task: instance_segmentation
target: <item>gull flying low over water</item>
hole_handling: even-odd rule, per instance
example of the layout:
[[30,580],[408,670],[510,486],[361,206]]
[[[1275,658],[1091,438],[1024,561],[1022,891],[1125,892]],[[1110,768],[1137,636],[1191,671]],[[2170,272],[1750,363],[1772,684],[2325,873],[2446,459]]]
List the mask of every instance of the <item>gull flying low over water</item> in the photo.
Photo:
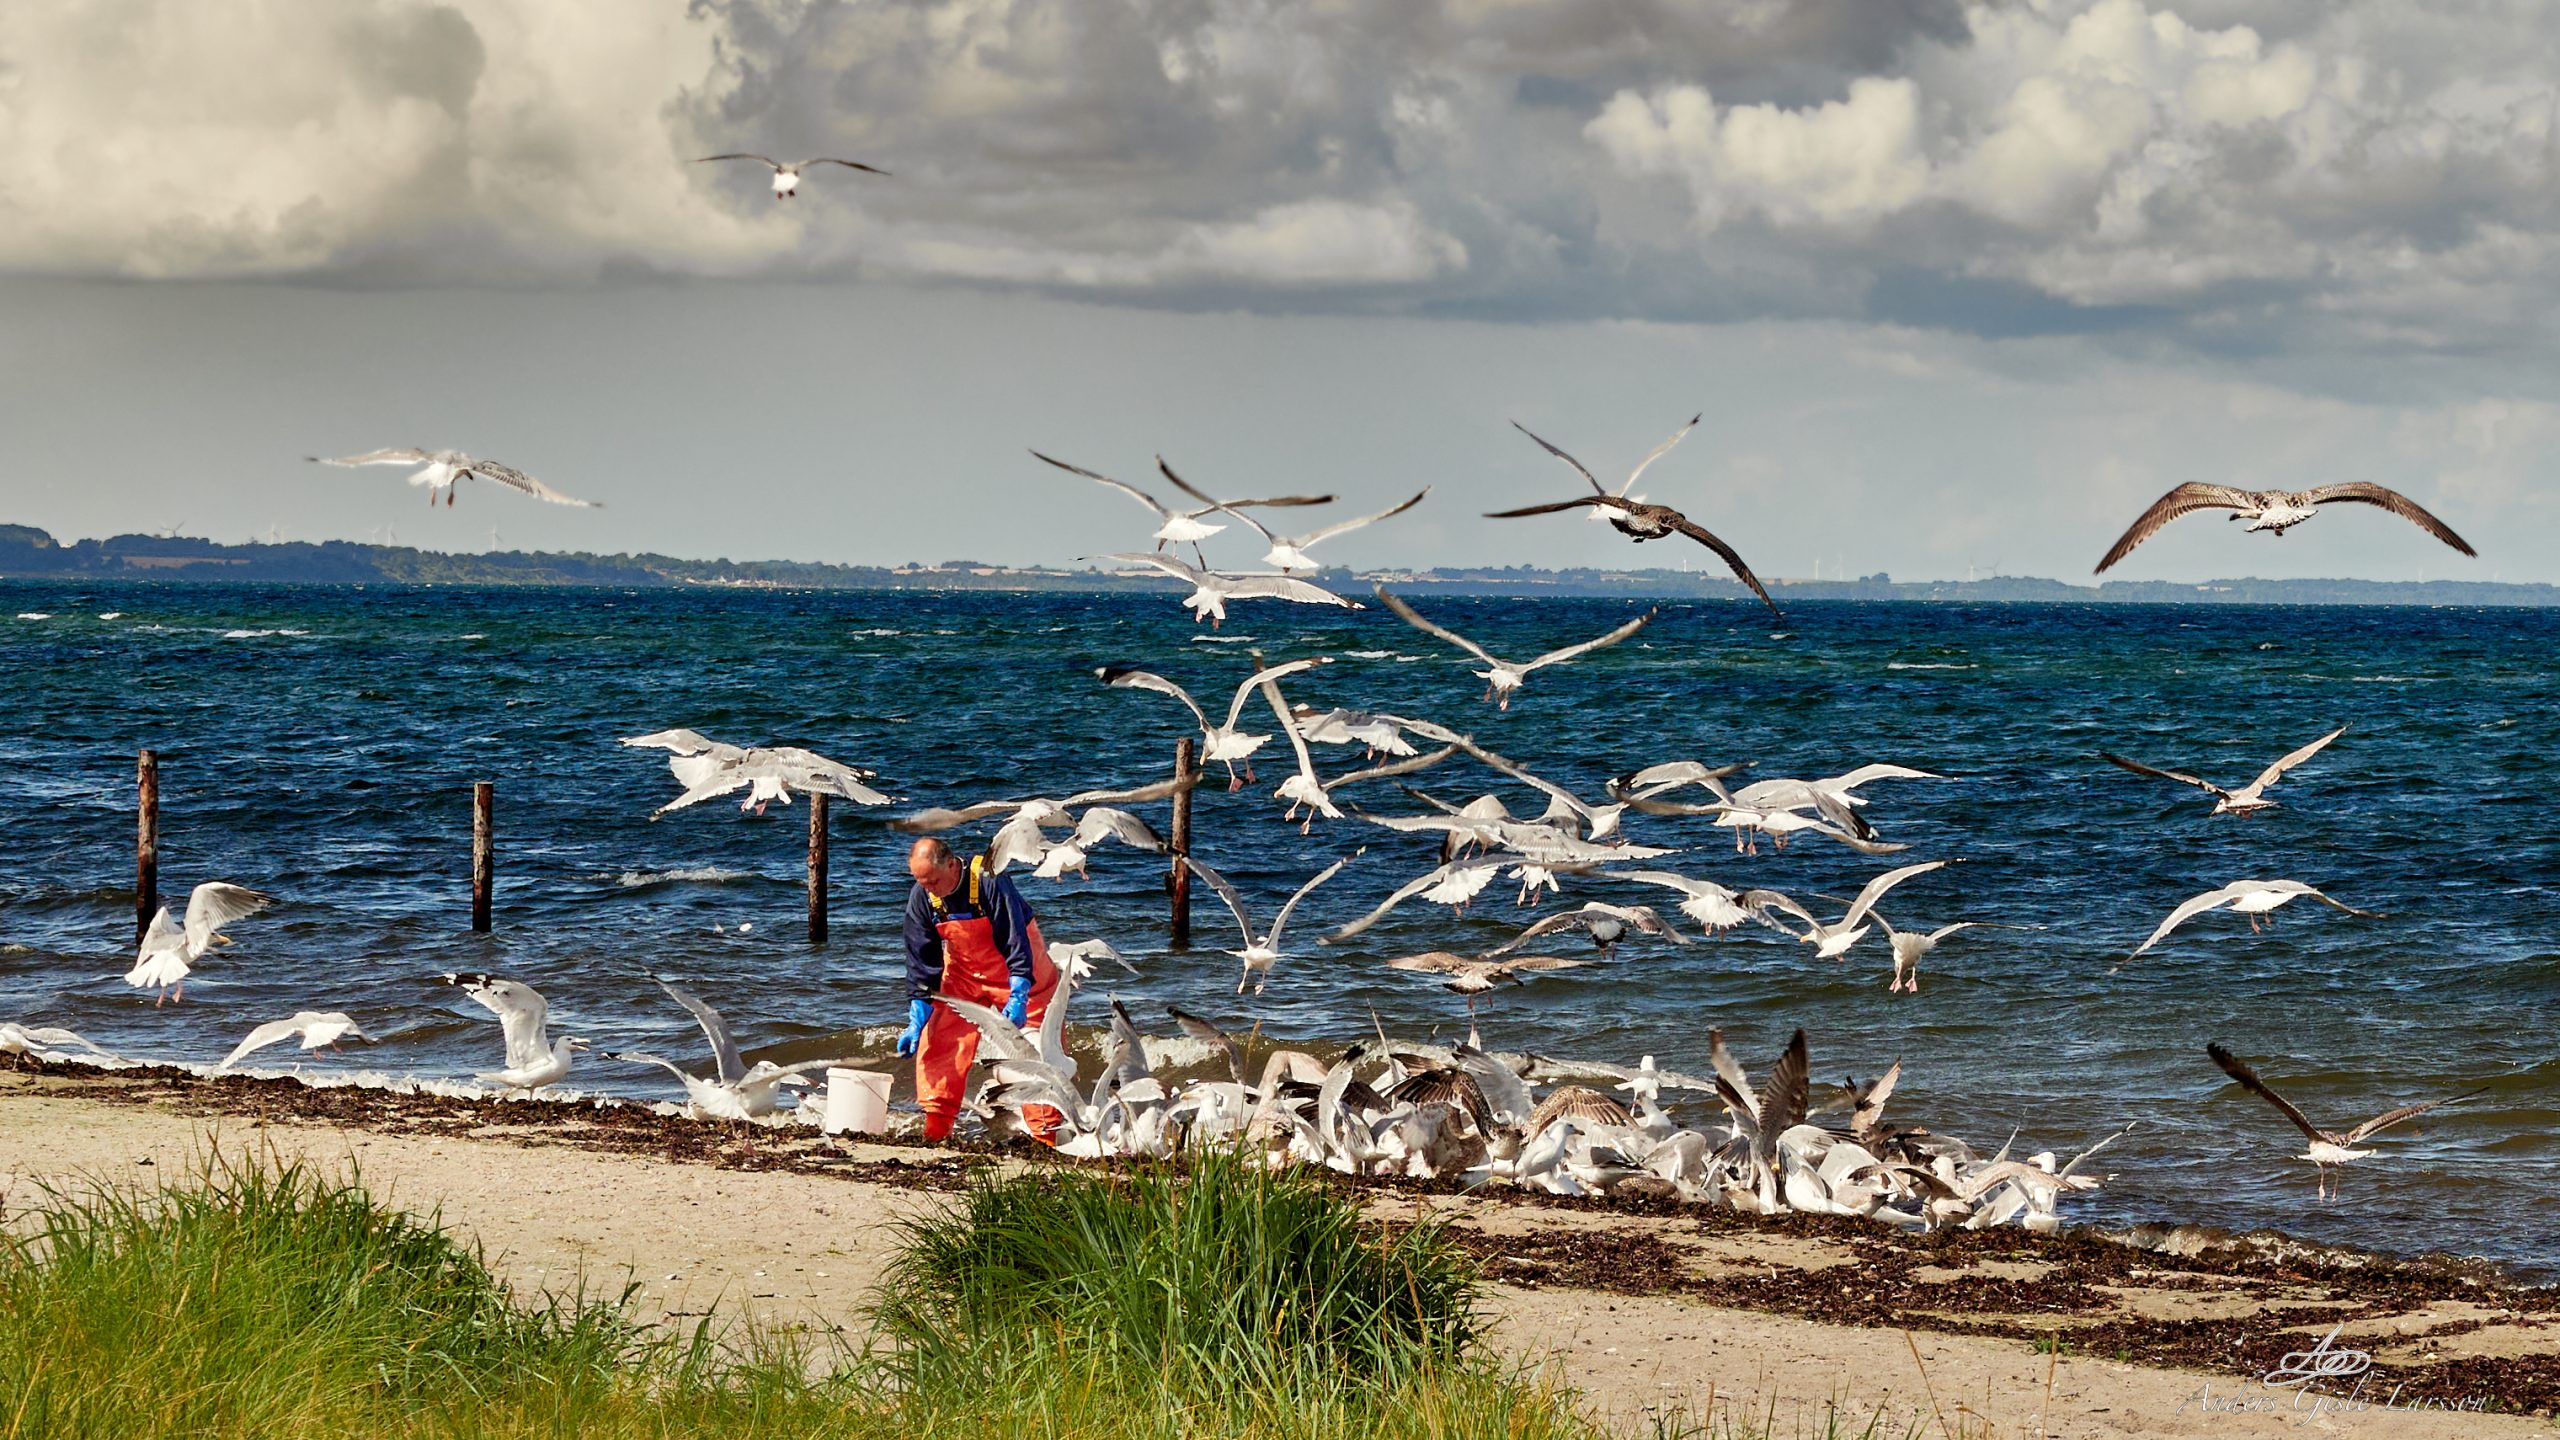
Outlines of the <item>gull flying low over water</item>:
[[2307,1136],[2309,1143],[2302,1158],[2318,1167],[2322,1199],[2333,1193],[2333,1169],[2375,1153],[2357,1146],[2372,1135],[2430,1110],[2487,1093],[2487,1086],[2441,1099],[2392,1108],[2344,1132],[2325,1131],[2313,1125],[2301,1110],[2263,1081],[2248,1064],[2217,1042],[2207,1045],[2208,1056],[2234,1080],[2279,1111]]
[[1710,935],[1733,928],[1752,918],[1753,913],[1731,889],[1711,880],[1688,877],[1671,871],[1602,872],[1609,877],[1678,890],[1684,897],[1677,908],[1705,928]]
[[217,1074],[230,1070],[250,1053],[290,1038],[299,1037],[303,1051],[314,1052],[326,1049],[335,1055],[339,1040],[350,1039],[373,1043],[374,1037],[365,1034],[351,1017],[343,1012],[323,1012],[301,1011],[287,1019],[269,1022],[253,1029],[214,1069]]
[[791,804],[790,791],[829,795],[867,806],[887,805],[892,798],[861,783],[875,773],[842,764],[799,747],[742,747],[712,740],[693,730],[678,728],[620,740],[626,746],[668,750],[670,772],[688,788],[682,795],[652,813],[652,821],[670,812],[743,789],[750,791],[739,808],[762,814],[767,803]]
[[1976,921],[1953,922],[1925,932],[1898,930],[1881,910],[1871,907],[1870,911],[1883,930],[1892,952],[1894,970],[1889,992],[1917,994],[1917,976],[1920,962],[1942,942],[1953,935],[1969,929],[1982,928],[2010,930],[2036,928]]
[[714,1076],[707,1081],[652,1053],[630,1050],[610,1052],[608,1058],[660,1066],[675,1076],[685,1089],[690,1104],[700,1114],[723,1119],[749,1119],[769,1114],[779,1107],[778,1088],[805,1073],[845,1063],[842,1058],[813,1060],[785,1066],[762,1060],[746,1065],[731,1030],[720,1013],[687,991],[660,978],[659,986],[698,1021],[714,1053]]
[[[1679,444],[1701,422],[1702,414],[1697,415],[1643,457],[1631,471],[1615,492],[1608,491],[1580,462],[1515,421],[1513,426],[1569,466],[1591,484],[1596,494],[1611,501],[1641,503],[1646,497],[1630,493],[1632,487],[1649,466]],[[1614,520],[1616,516],[1609,509],[1595,509],[1586,518],[1595,522]]]
[[786,200],[794,198],[804,170],[813,165],[830,164],[885,177],[892,173],[864,163],[829,157],[819,157],[793,162],[781,162],[759,154],[740,152],[732,152],[698,158],[694,163],[706,163],[734,160],[750,160],[766,165],[772,172],[772,187],[775,200]]
[[215,946],[233,943],[218,931],[222,927],[272,905],[272,896],[223,882],[207,882],[196,886],[190,895],[183,925],[174,920],[168,906],[160,907],[140,944],[136,963],[123,978],[128,985],[156,990],[155,1009],[163,999],[183,1001],[183,985],[193,967]]
[[1462,956],[1448,951],[1432,951],[1390,959],[1384,962],[1390,968],[1439,976],[1445,988],[1466,997],[1472,1022],[1477,998],[1504,983],[1521,983],[1529,974],[1594,965],[1597,961],[1538,955],[1517,956],[1506,959]]
[[482,973],[448,973],[439,977],[441,983],[453,985],[499,1018],[505,1043],[505,1068],[475,1075],[473,1079],[505,1088],[530,1091],[560,1081],[570,1072],[575,1051],[589,1048],[586,1040],[565,1035],[554,1041],[548,1038],[548,1006],[544,997],[527,984]]
[[2348,482],[2321,486],[2302,492],[2254,491],[2190,481],[2173,488],[2146,510],[2111,547],[2094,569],[2101,574],[2170,522],[2199,509],[2225,509],[2230,520],[2248,520],[2248,531],[2271,531],[2278,535],[2312,517],[2320,505],[2339,501],[2375,505],[2407,520],[2464,555],[2476,557],[2476,551],[2437,517],[2394,489],[2368,482]]
[[429,451],[413,447],[386,448],[349,457],[306,457],[310,462],[345,467],[391,464],[413,464],[421,467],[406,477],[409,484],[427,488],[432,508],[440,494],[449,508],[453,504],[459,479],[471,476],[502,485],[551,503],[590,508],[603,508],[595,502],[566,495],[513,468],[451,449]]
[[2189,773],[2153,767],[2110,752],[2100,752],[2103,758],[2125,770],[2194,786],[2216,797],[2212,815],[2252,815],[2263,809],[2275,808],[2278,802],[2265,798],[2264,792],[2293,768],[2312,758],[2346,732],[2343,725],[2271,763],[2249,784],[2230,790]]
[[[1268,669],[1260,669],[1236,686],[1224,724],[1213,724],[1198,702],[1180,685],[1152,672],[1125,666],[1102,666],[1093,673],[1108,686],[1164,693],[1181,701],[1194,715],[1204,735],[1198,764],[1224,763],[1230,773],[1230,792],[1239,789],[1254,777],[1249,759],[1270,737],[1241,731],[1240,715],[1250,696],[1263,684],[1311,669],[1329,660],[1313,659],[1288,662]],[[1235,761],[1247,761],[1244,771],[1239,776]]]
[[2242,880],[2193,897],[2177,906],[2155,931],[2116,968],[2142,955],[2187,920],[2212,909],[2227,908],[2247,916],[2254,934],[2270,922],[2262,918],[2298,897],[2310,896],[2333,908],[2361,918],[2382,918],[2382,913],[2364,910],[2342,903],[2309,884],[2289,879],[2271,880]]
[[1512,695],[1531,672],[1548,665],[1562,663],[1624,641],[1640,631],[1658,615],[1655,609],[1594,639],[1545,653],[1524,663],[1514,664],[1501,660],[1476,643],[1423,617],[1380,584],[1374,591],[1381,603],[1411,626],[1479,658],[1490,668],[1473,673],[1488,683],[1484,698],[1496,702],[1498,708],[1507,710]]
[[1221,874],[1187,855],[1178,862],[1207,881],[1229,908],[1242,932],[1245,948],[1231,952],[1244,963],[1236,993],[1243,994],[1249,981],[1258,995],[1266,987],[1270,968],[1283,953],[1280,948],[1282,934],[1293,911],[1304,898],[1347,866],[1362,851],[1356,851],[1335,861],[1300,887],[1280,909],[1267,932],[1257,937],[1239,892]]
[[1606,520],[1622,534],[1639,543],[1682,533],[1718,554],[1738,578],[1778,617],[1779,612],[1764,586],[1735,549],[1673,507],[1643,502],[1625,494],[1645,467],[1688,433],[1686,427],[1645,458],[1615,495],[1605,489],[1577,459],[1514,421],[1523,433],[1574,470],[1593,487],[1595,494],[1488,514],[1488,518],[1515,518],[1587,507],[1593,516]]
[[1377,513],[1335,523],[1295,537],[1278,535],[1253,517],[1244,513],[1238,506],[1249,502],[1219,502],[1185,481],[1158,456],[1159,471],[1176,487],[1240,520],[1261,534],[1270,547],[1262,561],[1285,573],[1297,570],[1322,570],[1322,564],[1306,553],[1309,547],[1324,540],[1395,516],[1418,505],[1430,492],[1429,485],[1408,500]]
[[1802,920],[1807,928],[1795,938],[1816,946],[1818,959],[1839,959],[1869,931],[1860,922],[1870,913],[1883,895],[1904,881],[1957,862],[1946,859],[1899,867],[1879,874],[1867,882],[1837,922],[1822,922],[1791,898],[1774,890],[1754,889],[1741,896],[1742,906],[1758,915],[1774,909]]
[[1288,507],[1330,504],[1336,498],[1331,495],[1212,501],[1198,509],[1177,512],[1138,487],[1033,450],[1031,455],[1057,468],[1113,487],[1131,496],[1157,514],[1162,522],[1154,533],[1160,551],[1167,544],[1191,543],[1202,566],[1206,565],[1205,556],[1199,551],[1198,542],[1227,528],[1223,525],[1207,523],[1201,517],[1221,511],[1233,514],[1239,507]]
[[1102,558],[1130,564],[1149,566],[1191,583],[1193,591],[1183,602],[1198,619],[1208,620],[1215,629],[1222,625],[1228,601],[1255,598],[1275,598],[1294,602],[1360,610],[1365,607],[1303,579],[1280,573],[1222,573],[1187,565],[1167,555],[1148,553],[1116,553]]
[[1631,932],[1664,938],[1681,947],[1695,943],[1649,907],[1641,906],[1621,906],[1590,900],[1577,909],[1543,917],[1527,926],[1507,942],[1483,954],[1486,959],[1505,955],[1540,937],[1565,928],[1584,928],[1604,956],[1614,954],[1615,947]]
[[[1000,815],[1010,816],[995,832],[986,851],[990,873],[999,873],[1017,863],[1033,867],[1037,878],[1055,878],[1070,868],[1083,876],[1090,849],[1114,837],[1135,847],[1159,853],[1166,849],[1164,841],[1137,816],[1117,807],[1167,798],[1187,787],[1179,778],[1132,789],[1085,791],[1058,800],[1039,798],[982,802],[958,809],[933,808],[891,821],[891,829],[913,834],[934,833]],[[1046,830],[1068,828],[1074,833],[1064,842],[1049,840]]]

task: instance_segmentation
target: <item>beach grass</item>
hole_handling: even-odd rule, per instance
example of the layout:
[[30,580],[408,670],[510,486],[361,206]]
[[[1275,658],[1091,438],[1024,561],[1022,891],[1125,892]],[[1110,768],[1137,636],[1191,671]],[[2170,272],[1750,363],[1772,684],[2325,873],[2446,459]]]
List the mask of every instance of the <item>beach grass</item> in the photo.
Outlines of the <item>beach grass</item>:
[[434,1222],[381,1204],[358,1183],[271,1161],[227,1159],[159,1190],[58,1189],[7,1215],[0,1247],[0,1437],[311,1436],[810,1437],[1352,1437],[1584,1437],[1598,1434],[1567,1390],[1480,1352],[1469,1263],[1426,1227],[1387,1234],[1317,1182],[1221,1160],[1169,1172],[1042,1174],[979,1183],[948,1216],[914,1224],[878,1298],[879,1337],[859,1350],[741,1321],[672,1331],[637,1320],[630,1293],[514,1294],[474,1248]]

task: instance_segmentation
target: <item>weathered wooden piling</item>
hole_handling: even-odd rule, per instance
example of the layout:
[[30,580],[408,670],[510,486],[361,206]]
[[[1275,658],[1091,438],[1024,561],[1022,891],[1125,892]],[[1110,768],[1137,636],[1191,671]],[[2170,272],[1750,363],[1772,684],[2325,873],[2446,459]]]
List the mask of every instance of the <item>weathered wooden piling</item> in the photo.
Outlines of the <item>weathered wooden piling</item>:
[[494,782],[480,781],[473,786],[473,842],[471,876],[471,930],[478,933],[488,933],[491,928],[491,912],[494,872]]
[[[1183,860],[1190,850],[1193,785],[1185,782],[1172,796],[1169,847],[1171,862],[1167,885],[1170,901],[1170,942],[1177,947],[1189,945],[1191,872]],[[1195,779],[1195,740],[1186,735],[1177,741],[1175,760],[1175,779],[1186,782]]]
[[829,797],[821,793],[807,793],[809,823],[807,857],[807,925],[809,943],[825,944],[828,933]]
[[135,897],[136,944],[141,942],[158,907],[157,877],[158,867],[159,785],[157,751],[145,748],[138,755],[137,836],[137,879]]

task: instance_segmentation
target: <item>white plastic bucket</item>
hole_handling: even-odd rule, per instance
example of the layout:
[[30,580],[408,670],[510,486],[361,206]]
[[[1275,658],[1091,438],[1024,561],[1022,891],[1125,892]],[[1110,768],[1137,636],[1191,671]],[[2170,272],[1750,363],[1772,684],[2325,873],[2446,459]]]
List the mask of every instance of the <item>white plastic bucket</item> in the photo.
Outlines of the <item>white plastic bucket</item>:
[[826,1072],[828,1084],[822,1129],[829,1134],[878,1134],[885,1126],[893,1077],[890,1073],[831,1067]]

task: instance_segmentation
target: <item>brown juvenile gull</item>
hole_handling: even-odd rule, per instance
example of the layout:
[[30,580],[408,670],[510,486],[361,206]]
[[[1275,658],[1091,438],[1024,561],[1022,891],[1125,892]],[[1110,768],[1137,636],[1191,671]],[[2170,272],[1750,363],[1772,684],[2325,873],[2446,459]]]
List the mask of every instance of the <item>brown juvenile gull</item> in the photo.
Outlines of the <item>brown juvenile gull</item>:
[[745,159],[764,164],[772,171],[772,186],[775,199],[786,200],[794,198],[804,170],[817,164],[833,164],[854,170],[886,177],[890,172],[859,162],[829,157],[820,157],[792,162],[781,162],[759,154],[740,152],[730,152],[697,159],[693,164]]
[[1440,976],[1444,987],[1467,998],[1471,1020],[1477,998],[1504,983],[1522,983],[1526,974],[1589,966],[1598,962],[1592,960],[1533,955],[1499,959],[1462,956],[1451,952],[1434,950],[1384,961],[1389,968]]
[[2216,1042],[2207,1045],[2208,1056],[2230,1077],[2277,1109],[2308,1137],[2308,1148],[2300,1158],[2318,1166],[2322,1199],[2334,1193],[2332,1169],[2373,1154],[2372,1150],[2356,1148],[2362,1141],[2383,1130],[2432,1109],[2487,1093],[2484,1086],[2458,1095],[2390,1109],[2344,1132],[2325,1131],[2313,1125],[2295,1105],[2266,1084],[2247,1063]]
[[2310,759],[2345,733],[2346,725],[2336,729],[2273,762],[2248,784],[2229,790],[2193,774],[2150,766],[2110,752],[2100,752],[2103,759],[2130,771],[2191,785],[2217,797],[2212,815],[2251,815],[2265,808],[2276,808],[2277,802],[2264,798],[2264,792],[2293,768]]
[[1778,608],[1741,556],[1731,546],[1672,507],[1646,503],[1624,494],[1644,468],[1687,433],[1686,428],[1645,458],[1618,493],[1608,492],[1577,459],[1514,421],[1515,427],[1590,482],[1595,494],[1501,512],[1488,512],[1488,518],[1513,518],[1590,507],[1592,515],[1605,519],[1619,532],[1640,543],[1678,533],[1687,535],[1717,553],[1749,588],[1778,616]]
[[2245,490],[2201,482],[2189,482],[2173,488],[2146,510],[2111,547],[2094,571],[2101,574],[2170,522],[2196,510],[2218,508],[2230,511],[2230,520],[2247,520],[2249,531],[2269,530],[2280,536],[2288,529],[2312,517],[2320,505],[2333,502],[2353,502],[2378,506],[2407,520],[2468,557],[2477,552],[2438,518],[2399,492],[2372,482],[2350,482],[2326,485],[2299,492]]
[[450,449],[431,450],[398,446],[346,457],[306,457],[310,462],[345,467],[391,464],[413,464],[421,466],[407,477],[408,483],[428,489],[431,508],[440,494],[449,508],[453,504],[458,480],[471,476],[497,483],[550,503],[591,508],[603,508],[595,502],[566,495],[509,466]]

